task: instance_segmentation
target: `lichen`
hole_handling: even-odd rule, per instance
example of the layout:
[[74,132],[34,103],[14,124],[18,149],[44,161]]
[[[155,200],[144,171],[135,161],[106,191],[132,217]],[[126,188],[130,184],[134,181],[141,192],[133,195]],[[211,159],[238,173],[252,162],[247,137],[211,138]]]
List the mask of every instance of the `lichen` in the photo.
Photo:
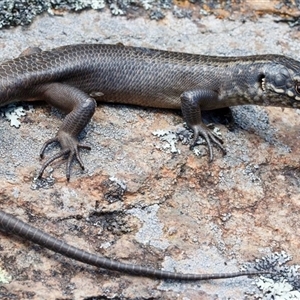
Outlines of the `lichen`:
[[177,136],[174,132],[166,130],[158,130],[151,133],[153,134],[153,135],[158,137],[162,140],[160,141],[166,142],[161,146],[159,147],[160,149],[170,151],[168,152],[175,153],[180,153],[180,151],[176,146],[176,144],[178,140]]
[[259,299],[269,300],[274,299],[300,299],[300,265],[287,265],[287,263],[291,261],[292,257],[283,251],[278,253],[279,252],[272,253],[260,259],[256,259],[254,262],[245,264],[244,269],[246,270],[269,271],[274,273],[267,276],[262,276],[254,282],[255,284],[262,294],[256,295]]
[[283,300],[294,299],[300,299],[300,292],[295,290],[294,289],[292,285],[285,280],[284,280],[277,282],[272,279],[261,276],[260,278],[256,280],[256,284],[258,288],[262,291],[262,294],[258,296],[260,299],[269,300],[279,299]]
[[12,278],[4,269],[0,268],[0,284],[7,284],[11,282]]
[[21,123],[20,120],[21,117],[26,115],[26,112],[22,106],[17,106],[13,104],[12,104],[10,105],[9,105],[3,109],[1,109],[1,115],[2,115],[9,121],[11,126],[13,126],[17,128],[19,128]]
[[75,10],[81,10],[85,8],[91,8],[97,10],[103,9],[105,6],[105,1],[103,0],[81,0],[79,1],[75,1]]

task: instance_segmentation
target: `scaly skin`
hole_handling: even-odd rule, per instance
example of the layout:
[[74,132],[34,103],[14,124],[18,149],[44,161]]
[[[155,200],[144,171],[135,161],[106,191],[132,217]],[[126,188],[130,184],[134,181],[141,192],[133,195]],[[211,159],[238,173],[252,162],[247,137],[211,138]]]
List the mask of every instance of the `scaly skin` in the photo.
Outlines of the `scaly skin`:
[[221,143],[203,123],[201,117],[201,111],[243,104],[270,105],[284,107],[300,107],[300,62],[280,55],[268,55],[241,57],[214,57],[114,45],[87,44],[66,46],[47,51],[41,51],[37,48],[23,53],[20,57],[4,62],[0,65],[0,106],[19,100],[44,100],[67,113],[56,137],[45,143],[40,153],[42,157],[48,143],[59,142],[62,148],[60,152],[45,162],[39,174],[41,177],[45,168],[54,160],[62,156],[68,155],[66,175],[69,180],[71,160],[75,156],[83,168],[78,149],[90,147],[78,144],[77,137],[93,115],[96,105],[95,100],[101,101],[122,103],[161,108],[182,109],[184,119],[194,132],[194,143],[200,134],[206,139],[208,145],[210,161],[213,159],[212,142],[225,151]]
[[[0,65],[0,105],[11,103],[17,99],[30,101],[43,100],[68,113],[56,136],[44,144],[41,153],[42,157],[47,146],[53,142],[59,142],[62,148],[60,152],[46,161],[39,172],[39,177],[51,162],[62,156],[68,155],[66,174],[68,180],[70,177],[70,168],[72,160],[75,156],[83,168],[83,164],[80,158],[79,148],[90,148],[77,142],[77,136],[89,121],[95,110],[96,105],[95,100],[161,108],[182,109],[184,119],[194,132],[194,143],[200,134],[206,139],[208,145],[210,161],[213,159],[212,142],[225,151],[221,143],[203,123],[201,117],[201,111],[246,104],[267,105],[300,108],[300,62],[280,55],[268,55],[241,57],[214,57],[154,50],[142,48],[125,47],[121,45],[72,45],[44,51],[35,48],[23,53],[20,57],[4,62]],[[268,272],[243,272],[228,274],[179,274],[119,263],[84,252],[52,237],[4,212],[0,211],[0,227],[66,256],[99,267],[140,275],[168,279],[195,280],[226,278],[246,275],[263,274]]]
[[266,274],[270,274],[273,272],[263,271],[244,271],[233,273],[198,274],[186,274],[164,271],[136,265],[122,263],[95,255],[74,247],[64,242],[59,240],[40,230],[35,228],[29,224],[25,223],[11,215],[0,210],[0,228],[6,230],[26,239],[42,246],[55,252],[84,263],[102,268],[125,273],[132,275],[149,277],[161,279],[168,279],[192,281],[200,280],[221,279],[245,276]]

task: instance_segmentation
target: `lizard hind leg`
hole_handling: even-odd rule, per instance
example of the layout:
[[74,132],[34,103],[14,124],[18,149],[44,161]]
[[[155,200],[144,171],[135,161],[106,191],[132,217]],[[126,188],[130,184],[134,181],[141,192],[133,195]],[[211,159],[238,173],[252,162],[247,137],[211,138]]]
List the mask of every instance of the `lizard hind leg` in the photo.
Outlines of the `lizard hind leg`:
[[67,113],[67,114],[56,136],[47,141],[43,146],[40,153],[41,158],[43,158],[46,148],[52,143],[57,142],[61,147],[61,151],[48,159],[43,165],[38,175],[39,179],[41,177],[45,169],[54,161],[62,157],[67,157],[66,168],[66,177],[69,181],[71,170],[71,164],[74,158],[78,161],[82,169],[85,169],[79,152],[81,148],[90,150],[91,148],[87,145],[79,143],[77,137],[90,120],[95,111],[96,101],[84,92],[74,87],[60,83],[52,83],[50,84],[43,85],[37,88],[40,98],[46,101],[50,104]]

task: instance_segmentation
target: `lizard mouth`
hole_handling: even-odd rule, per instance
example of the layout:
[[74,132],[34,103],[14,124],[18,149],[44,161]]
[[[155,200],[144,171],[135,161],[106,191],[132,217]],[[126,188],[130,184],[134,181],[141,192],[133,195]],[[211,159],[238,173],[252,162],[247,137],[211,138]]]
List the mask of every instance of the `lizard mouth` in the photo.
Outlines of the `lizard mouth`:
[[265,77],[262,77],[261,80],[261,87],[264,92],[266,91],[266,82]]

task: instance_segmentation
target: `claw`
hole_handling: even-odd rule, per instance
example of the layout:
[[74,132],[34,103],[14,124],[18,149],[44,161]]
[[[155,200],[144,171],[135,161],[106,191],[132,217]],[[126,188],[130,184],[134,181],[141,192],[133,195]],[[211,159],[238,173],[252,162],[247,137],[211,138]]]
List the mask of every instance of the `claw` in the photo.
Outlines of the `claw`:
[[88,150],[91,150],[91,147],[87,145],[83,144],[78,144],[77,147],[80,148]]
[[71,150],[66,149],[61,151],[55,155],[51,157],[45,162],[44,163],[41,168],[38,174],[38,178],[41,178],[45,169],[55,160],[63,156],[67,155],[70,151]]
[[67,160],[66,167],[66,177],[68,182],[70,179],[71,167],[71,163],[73,159],[74,155],[74,153],[70,153]]
[[76,138],[65,132],[60,132],[56,137],[49,140],[45,142],[40,152],[40,157],[43,158],[45,150],[47,146],[54,142],[58,142],[61,146],[62,150],[47,160],[42,166],[38,174],[38,178],[41,178],[45,169],[54,161],[61,157],[66,156],[67,157],[66,168],[66,177],[69,182],[70,178],[71,170],[71,165],[74,157],[76,158],[83,171],[84,169],[84,165],[80,156],[79,150],[80,148],[90,150],[92,148],[84,144],[79,144]]
[[51,144],[55,142],[59,142],[57,137],[50,139],[44,143],[40,151],[40,158],[43,158],[44,157],[44,153],[47,147]]
[[213,162],[213,151],[212,142],[218,146],[222,151],[224,156],[226,153],[226,149],[222,146],[223,142],[215,133],[210,130],[203,124],[199,124],[192,127],[194,134],[193,140],[191,146],[191,150],[195,146],[198,138],[201,135],[207,143],[209,155],[209,162]]

